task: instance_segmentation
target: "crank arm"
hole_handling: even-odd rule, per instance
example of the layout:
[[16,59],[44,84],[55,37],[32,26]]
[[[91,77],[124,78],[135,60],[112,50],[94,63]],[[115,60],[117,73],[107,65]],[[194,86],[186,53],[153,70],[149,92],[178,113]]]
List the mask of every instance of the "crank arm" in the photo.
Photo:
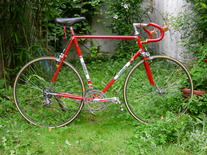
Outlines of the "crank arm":
[[111,98],[107,98],[99,99],[93,99],[94,102],[106,102],[110,101],[114,103],[118,101],[119,99],[115,97]]

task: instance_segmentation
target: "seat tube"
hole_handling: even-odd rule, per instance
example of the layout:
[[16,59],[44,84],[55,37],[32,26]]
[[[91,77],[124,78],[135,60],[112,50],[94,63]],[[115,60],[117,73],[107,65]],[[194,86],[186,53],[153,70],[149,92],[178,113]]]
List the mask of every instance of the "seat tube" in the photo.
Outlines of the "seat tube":
[[60,58],[58,66],[51,81],[53,84],[55,82],[59,73],[62,66],[63,62],[66,58],[70,49],[73,42],[73,38],[70,38],[69,44],[67,46],[66,50],[64,50],[64,53],[62,53]]
[[93,88],[92,82],[90,78],[89,73],[84,60],[82,54],[81,50],[78,44],[78,42],[76,38],[74,38],[74,44],[77,52],[82,66],[85,76],[87,80],[88,85],[90,89],[94,89]]
[[89,73],[83,58],[82,56],[78,57],[80,58],[80,61],[85,75],[87,80],[88,85],[90,89],[93,89],[93,86],[90,78]]

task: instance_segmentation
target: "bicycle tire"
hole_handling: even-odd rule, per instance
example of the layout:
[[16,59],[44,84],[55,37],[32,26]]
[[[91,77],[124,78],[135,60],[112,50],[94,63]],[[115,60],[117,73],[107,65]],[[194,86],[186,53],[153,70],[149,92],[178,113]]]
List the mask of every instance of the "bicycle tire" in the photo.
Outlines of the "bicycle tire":
[[[166,56],[152,56],[145,60],[142,60],[133,67],[128,74],[125,81],[124,86],[124,90],[123,94],[126,107],[130,114],[137,120],[147,124],[162,122],[166,120],[170,120],[172,118],[177,118],[186,112],[187,108],[190,103],[190,99],[193,94],[193,83],[190,75],[188,71],[184,65],[178,61],[170,57]],[[155,85],[150,84],[146,72],[144,65],[144,62],[148,62],[151,70]],[[190,96],[186,98],[181,92],[181,88],[190,88]]]
[[76,69],[68,62],[64,61],[60,71],[56,80],[53,84],[51,81],[59,63],[59,59],[54,57],[41,57],[31,61],[24,66],[19,72],[16,77],[14,84],[13,91],[14,101],[17,108],[20,113],[26,120],[35,125],[41,126],[52,127],[60,127],[65,125],[71,122],[77,117],[84,105],[83,101],[78,101],[74,99],[63,97],[58,97],[55,95],[46,95],[45,91],[56,94],[57,92],[68,93],[75,95],[84,96],[85,89],[82,78]]

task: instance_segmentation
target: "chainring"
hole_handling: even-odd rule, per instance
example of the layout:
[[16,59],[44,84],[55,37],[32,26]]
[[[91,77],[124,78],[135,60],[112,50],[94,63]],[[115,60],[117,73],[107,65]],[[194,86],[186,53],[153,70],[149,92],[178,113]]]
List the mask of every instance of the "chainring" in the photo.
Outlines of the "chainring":
[[85,98],[85,102],[84,102],[87,109],[88,110],[92,113],[94,114],[95,113],[103,111],[107,106],[106,102],[100,102],[93,100],[96,99],[102,99],[106,98],[105,94],[102,92],[98,90],[88,90],[86,93]]

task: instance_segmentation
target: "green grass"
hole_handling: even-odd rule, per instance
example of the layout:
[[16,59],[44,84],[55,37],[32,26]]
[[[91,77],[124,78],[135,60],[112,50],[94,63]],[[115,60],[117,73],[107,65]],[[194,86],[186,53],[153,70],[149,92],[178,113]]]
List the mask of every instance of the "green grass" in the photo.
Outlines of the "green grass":
[[[207,135],[202,133],[186,131],[186,134],[192,134],[195,142],[182,139],[180,139],[170,143],[166,141],[161,144],[155,143],[161,141],[159,134],[163,134],[168,138],[173,135],[166,135],[160,131],[165,129],[161,126],[152,126],[144,125],[131,119],[126,112],[112,112],[113,115],[100,114],[96,116],[93,115],[88,112],[82,112],[76,120],[66,126],[59,128],[55,128],[50,131],[48,128],[35,126],[28,123],[23,119],[17,111],[10,113],[8,113],[9,118],[1,118],[0,135],[1,139],[0,150],[0,154],[4,155],[11,154],[47,154],[51,155],[59,154],[64,155],[69,154],[73,155],[75,154],[79,155],[83,154],[94,155],[98,154],[109,155],[107,154],[114,155],[121,154],[125,155],[132,154],[148,154],[155,155],[153,154],[162,155],[168,154],[177,155],[189,155],[194,154],[189,147],[193,146],[196,154],[206,154],[206,148],[203,153],[199,150],[202,148],[196,148],[196,145],[204,147],[206,142]],[[184,130],[173,125],[171,130],[167,127],[170,134],[173,134],[172,128],[175,128],[178,132]],[[179,123],[186,122],[185,120],[180,120]],[[151,134],[152,137],[148,139],[146,138]],[[201,139],[198,139],[202,136],[205,136]],[[186,129],[185,125],[183,128]],[[195,134],[197,134],[197,138]]]
[[124,115],[117,112],[115,116],[110,116],[105,114],[101,115],[94,116],[88,112],[84,112],[74,121],[70,124],[66,126],[59,128],[55,128],[50,131],[49,128],[35,126],[28,123],[22,118],[18,112],[13,112],[13,114],[9,119],[1,118],[1,143],[0,147],[1,149],[0,154],[9,154],[13,153],[18,154],[41,154],[39,153],[48,154],[127,154],[131,152],[128,147],[127,143],[133,135],[133,129],[129,122],[128,124],[125,119],[122,119],[123,116],[118,115]]
[[[80,115],[71,123],[63,127],[51,129],[44,127],[39,127],[28,123],[20,114],[17,110],[12,100],[11,89],[6,92],[1,98],[0,96],[0,155],[20,155],[24,154],[29,155],[40,155],[38,154],[55,155],[59,154],[62,155],[109,155],[135,155],[139,154],[156,155],[190,155],[194,154],[203,155],[207,154],[207,129],[206,125],[207,121],[205,113],[195,117],[188,114],[185,115],[178,120],[174,120],[162,124],[146,125],[135,120],[131,116],[124,107],[124,111],[120,111],[118,105],[109,106],[109,109],[95,115],[93,115],[87,111],[82,111]],[[103,64],[106,66],[99,75],[98,73],[100,66],[104,65],[101,63],[90,65],[91,69],[95,68],[98,71],[93,73],[96,76],[94,85],[104,78],[106,70],[110,68],[111,62],[107,62]],[[122,88],[125,75],[119,80],[107,95],[112,96],[112,94],[121,98],[122,98]],[[120,62],[113,63],[114,68],[120,68]],[[113,75],[116,71],[111,69],[110,71]],[[7,95],[10,99],[4,97]],[[123,99],[121,100],[123,105],[124,106]],[[98,85],[98,87],[102,87],[102,85]]]

